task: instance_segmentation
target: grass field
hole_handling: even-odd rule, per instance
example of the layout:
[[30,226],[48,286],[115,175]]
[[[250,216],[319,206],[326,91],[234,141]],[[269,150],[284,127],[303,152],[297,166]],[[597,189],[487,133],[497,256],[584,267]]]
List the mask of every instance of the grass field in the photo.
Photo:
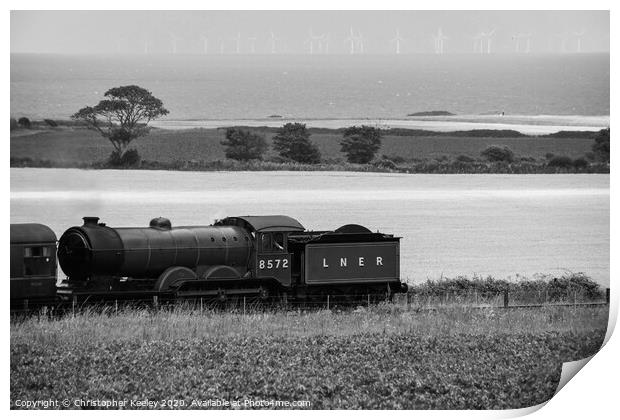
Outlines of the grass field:
[[[452,157],[463,155],[479,158],[482,150],[491,145],[504,145],[513,150],[517,156],[544,159],[547,153],[575,158],[580,157],[591,151],[593,139],[534,137],[468,137],[444,135],[438,136],[404,136],[388,135],[383,138],[382,147],[377,156],[385,155],[407,159],[431,159],[443,156]],[[82,162],[87,163],[105,160],[113,149],[108,141],[94,132],[81,128],[60,128],[43,130],[19,130],[11,134],[11,158],[28,157],[34,159],[43,159],[58,162]],[[166,162],[198,160],[206,161],[224,159],[224,151],[219,142],[224,139],[224,130],[207,129],[175,130],[153,129],[147,137],[139,139],[134,143],[143,159],[151,161]],[[319,130],[310,137],[318,146],[324,159],[345,159],[340,150],[341,134],[335,131]],[[252,129],[265,135],[270,144],[273,136],[273,130]],[[271,148],[267,156],[275,156]]]
[[563,362],[584,358],[595,353],[601,346],[607,323],[608,307],[586,308],[554,307],[526,310],[446,308],[431,312],[408,312],[392,305],[380,305],[368,309],[345,312],[291,312],[242,314],[192,311],[188,307],[169,311],[126,310],[117,314],[88,312],[58,320],[32,319],[11,321],[11,362],[10,391],[12,408],[16,399],[75,399],[182,400],[183,408],[199,408],[191,404],[197,400],[307,400],[311,409],[334,408],[404,408],[409,409],[518,408],[538,404],[551,398],[557,386]]

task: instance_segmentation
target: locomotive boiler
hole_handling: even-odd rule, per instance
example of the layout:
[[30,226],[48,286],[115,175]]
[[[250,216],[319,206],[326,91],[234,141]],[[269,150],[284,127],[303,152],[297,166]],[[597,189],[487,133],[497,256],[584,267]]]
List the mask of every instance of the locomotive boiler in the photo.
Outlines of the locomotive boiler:
[[123,279],[135,282],[141,280],[154,280],[153,289],[157,291],[166,291],[181,280],[192,281],[220,276],[239,278],[245,274],[251,253],[252,243],[248,232],[236,226],[210,226],[172,227],[169,219],[159,218],[151,220],[149,228],[111,228],[102,223],[98,223],[98,217],[85,217],[83,226],[69,228],[59,239],[58,257],[61,268],[71,283],[109,288],[113,287],[109,282],[118,282]]
[[213,296],[224,300],[228,297],[252,295],[265,299],[269,297],[304,300],[327,294],[354,295],[388,295],[406,290],[406,285],[400,283],[399,260],[399,237],[378,232],[374,233],[360,225],[347,225],[332,231],[308,231],[296,220],[286,215],[228,217],[206,226],[175,226],[167,219],[159,217],[151,220],[148,226],[111,228],[96,217],[84,217],[82,225],[69,228],[58,240],[58,261],[67,278],[62,282],[59,294],[64,295],[131,297],[143,294],[179,297],[196,297]]

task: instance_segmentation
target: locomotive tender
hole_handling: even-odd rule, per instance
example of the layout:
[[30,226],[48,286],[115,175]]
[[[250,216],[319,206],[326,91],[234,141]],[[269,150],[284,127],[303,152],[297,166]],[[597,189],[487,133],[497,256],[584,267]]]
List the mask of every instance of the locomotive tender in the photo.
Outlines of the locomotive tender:
[[296,219],[281,215],[227,217],[207,226],[187,226],[173,227],[169,220],[161,217],[152,219],[148,227],[108,227],[96,217],[83,217],[84,225],[68,228],[58,241],[58,263],[67,277],[58,287],[58,294],[65,298],[71,295],[128,298],[142,294],[173,297],[215,297],[222,301],[233,296],[254,296],[264,299],[275,297],[293,300],[309,300],[331,294],[351,296],[359,295],[390,296],[394,293],[406,291],[406,285],[400,282],[399,263],[399,238],[389,234],[375,233],[360,225],[346,225],[333,231],[307,231]]

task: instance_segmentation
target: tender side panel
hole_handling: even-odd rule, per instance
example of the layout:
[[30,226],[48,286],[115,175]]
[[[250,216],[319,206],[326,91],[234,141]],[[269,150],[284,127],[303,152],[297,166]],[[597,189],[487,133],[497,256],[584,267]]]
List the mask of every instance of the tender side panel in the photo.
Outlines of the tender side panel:
[[364,283],[387,282],[399,282],[399,241],[394,242],[332,243],[310,244],[306,245],[305,254],[305,284]]

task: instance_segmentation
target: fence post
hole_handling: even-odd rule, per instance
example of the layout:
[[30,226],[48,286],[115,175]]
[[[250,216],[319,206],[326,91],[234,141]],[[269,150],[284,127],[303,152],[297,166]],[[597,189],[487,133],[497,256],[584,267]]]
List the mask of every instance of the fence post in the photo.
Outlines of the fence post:
[[576,307],[577,301],[577,292],[575,289],[574,294],[574,307]]
[[503,300],[504,308],[508,308],[509,304],[509,294],[508,290],[505,290],[504,293]]
[[370,294],[368,294],[367,297],[367,306],[370,307]]
[[155,309],[158,309],[158,297],[159,296],[155,295],[153,297],[153,304]]
[[115,300],[115,315],[118,315],[118,302],[119,301]]
[[610,288],[606,288],[606,302],[609,306],[610,302]]
[[247,297],[243,296],[243,314],[244,318],[246,314],[246,298]]
[[200,301],[200,313],[202,316],[203,312],[203,299],[201,296]]
[[75,315],[75,310],[77,298],[75,295],[72,298],[72,316],[74,319]]
[[327,310],[329,310],[330,306],[330,297],[328,293],[327,298]]
[[406,310],[409,311],[411,310],[411,303],[410,294],[408,293],[406,293]]

